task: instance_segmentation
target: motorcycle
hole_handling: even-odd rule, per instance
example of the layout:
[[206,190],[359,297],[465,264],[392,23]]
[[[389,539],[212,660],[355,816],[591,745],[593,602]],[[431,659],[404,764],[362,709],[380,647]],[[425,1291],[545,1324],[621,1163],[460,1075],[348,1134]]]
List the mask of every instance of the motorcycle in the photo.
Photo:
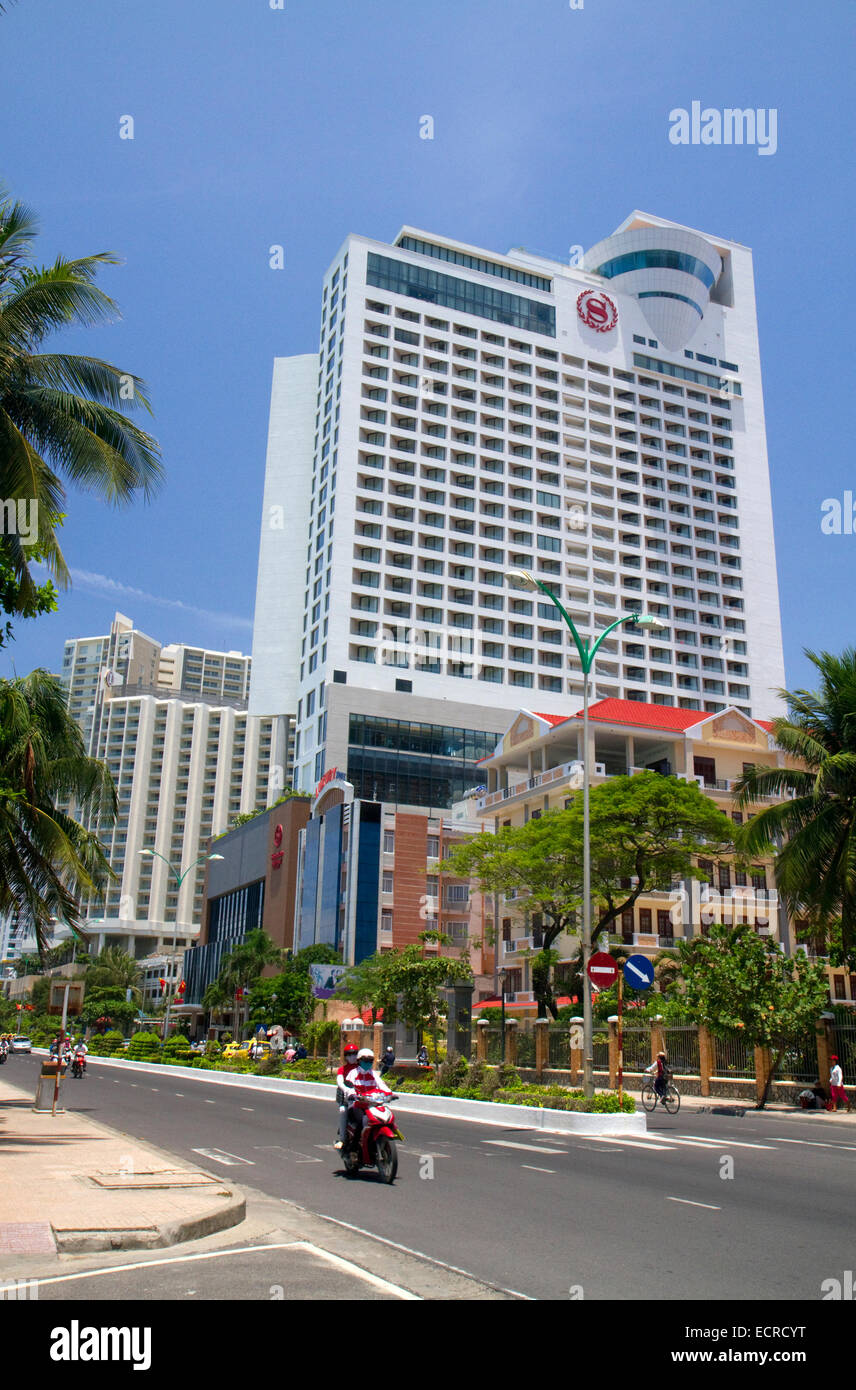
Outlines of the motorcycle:
[[355,1125],[349,1115],[346,1141],[341,1153],[347,1177],[352,1178],[364,1167],[375,1167],[383,1182],[390,1184],[394,1181],[397,1173],[397,1159],[396,1142],[405,1138],[398,1128],[394,1115],[386,1102],[397,1097],[378,1091],[359,1097],[354,1103],[366,1113],[359,1139]]
[[77,1053],[72,1060],[72,1077],[78,1078],[84,1075],[86,1064],[85,1058]]

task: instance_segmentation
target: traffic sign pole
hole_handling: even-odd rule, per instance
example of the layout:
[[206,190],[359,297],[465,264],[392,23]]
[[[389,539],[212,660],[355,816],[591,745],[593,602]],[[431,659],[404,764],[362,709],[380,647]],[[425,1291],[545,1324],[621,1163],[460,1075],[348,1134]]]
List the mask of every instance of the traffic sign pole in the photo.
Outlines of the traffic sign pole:
[[623,1102],[623,1019],[624,977],[622,972],[618,977],[618,1086],[619,1106],[621,1110]]

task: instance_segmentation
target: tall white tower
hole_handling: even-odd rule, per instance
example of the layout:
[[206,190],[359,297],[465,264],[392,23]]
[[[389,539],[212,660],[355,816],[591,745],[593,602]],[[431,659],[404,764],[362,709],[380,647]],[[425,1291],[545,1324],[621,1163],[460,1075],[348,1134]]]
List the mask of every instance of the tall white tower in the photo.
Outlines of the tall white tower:
[[271,413],[250,707],[258,715],[286,708],[296,716],[295,785],[310,791],[325,769],[345,769],[360,795],[408,804],[443,805],[478,778],[477,763],[520,707],[566,716],[580,708],[582,681],[574,647],[552,604],[512,591],[504,577],[510,568],[526,568],[555,592],[584,636],[594,637],[623,612],[645,609],[664,621],[667,631],[647,640],[622,629],[602,647],[595,694],[697,709],[739,708],[763,718],[775,712],[784,671],[751,252],[738,243],[637,212],[573,267],[515,250],[504,256],[406,226],[392,245],[350,235],[323,280],[320,354],[276,361]]

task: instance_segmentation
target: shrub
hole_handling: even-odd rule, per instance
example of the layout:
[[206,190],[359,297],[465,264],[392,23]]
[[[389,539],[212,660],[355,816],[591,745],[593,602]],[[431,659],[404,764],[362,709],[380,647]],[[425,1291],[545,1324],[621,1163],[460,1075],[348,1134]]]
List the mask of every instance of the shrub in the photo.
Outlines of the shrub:
[[153,1061],[158,1059],[160,1055],[161,1043],[157,1034],[151,1032],[141,1031],[134,1034],[131,1038],[127,1054],[128,1058],[132,1060],[144,1060]]
[[176,1033],[168,1038],[163,1045],[162,1052],[162,1060],[168,1063],[173,1061],[190,1062],[195,1055],[190,1047],[188,1039],[183,1033]]
[[454,1091],[463,1083],[467,1075],[468,1065],[465,1058],[459,1053],[453,1051],[448,1054],[446,1060],[437,1065],[436,1074],[436,1081],[438,1088],[442,1091]]
[[499,1067],[499,1077],[501,1085],[505,1089],[517,1089],[523,1087],[525,1083],[521,1079],[515,1066],[511,1064],[504,1064]]
[[218,1059],[222,1053],[222,1049],[219,1043],[215,1041],[207,1041],[205,1049],[204,1056],[207,1060],[212,1061]]

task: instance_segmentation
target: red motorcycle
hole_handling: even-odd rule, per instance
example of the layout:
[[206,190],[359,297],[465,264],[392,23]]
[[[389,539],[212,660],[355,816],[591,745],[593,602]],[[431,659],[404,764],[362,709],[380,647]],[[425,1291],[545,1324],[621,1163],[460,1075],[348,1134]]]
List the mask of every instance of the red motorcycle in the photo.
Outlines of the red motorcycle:
[[383,1182],[391,1184],[397,1175],[397,1159],[396,1142],[405,1138],[398,1128],[393,1112],[385,1102],[396,1097],[385,1092],[375,1091],[358,1097],[354,1104],[365,1113],[361,1132],[358,1138],[356,1126],[349,1115],[346,1141],[341,1153],[347,1177],[354,1177],[361,1168],[375,1167]]

